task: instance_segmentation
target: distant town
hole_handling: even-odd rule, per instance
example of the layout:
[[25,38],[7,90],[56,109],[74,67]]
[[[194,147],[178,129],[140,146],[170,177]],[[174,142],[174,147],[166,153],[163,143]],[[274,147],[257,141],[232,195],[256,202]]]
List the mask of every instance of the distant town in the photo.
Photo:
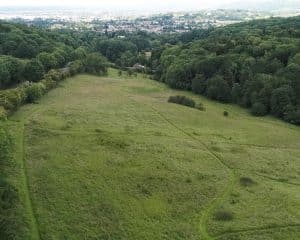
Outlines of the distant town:
[[161,14],[148,14],[140,15],[134,12],[125,14],[121,13],[102,12],[95,10],[78,10],[80,9],[66,10],[50,9],[46,11],[44,10],[14,10],[0,9],[0,19],[7,20],[14,22],[20,23],[53,29],[70,29],[78,31],[84,31],[88,30],[105,33],[122,32],[122,31],[129,32],[142,31],[151,32],[159,34],[164,33],[181,33],[196,29],[206,29],[212,27],[219,27],[235,23],[257,19],[266,19],[272,17],[282,17],[295,16],[300,14],[300,10],[289,10],[277,12],[268,11],[228,10],[224,9],[214,10],[204,10],[193,12],[173,12]]

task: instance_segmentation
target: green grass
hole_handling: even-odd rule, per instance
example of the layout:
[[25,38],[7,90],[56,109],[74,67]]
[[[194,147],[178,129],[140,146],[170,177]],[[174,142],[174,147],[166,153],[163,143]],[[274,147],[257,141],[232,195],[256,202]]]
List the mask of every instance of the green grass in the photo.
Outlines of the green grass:
[[[37,104],[23,106],[7,123],[16,140],[16,172],[10,180],[20,191],[23,204],[20,208],[26,230],[19,239],[137,239],[280,239],[300,239],[300,128],[269,117],[261,118],[252,117],[245,111],[236,106],[217,103],[187,92],[171,90],[164,85],[141,75],[135,78],[118,77],[117,71],[110,70],[108,78],[82,75],[64,81],[60,87],[50,92]],[[205,112],[166,102],[171,95],[184,95],[204,104]],[[215,218],[217,214],[228,213],[232,216],[223,221]],[[230,112],[228,117],[223,116],[224,111]],[[22,168],[22,160],[25,165],[25,172]],[[245,185],[241,179],[247,180]]]

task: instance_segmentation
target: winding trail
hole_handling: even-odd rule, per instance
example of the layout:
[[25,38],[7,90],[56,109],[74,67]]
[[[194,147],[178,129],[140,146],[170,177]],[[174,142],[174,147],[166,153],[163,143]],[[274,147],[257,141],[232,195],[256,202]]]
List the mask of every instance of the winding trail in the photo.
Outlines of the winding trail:
[[41,240],[39,228],[36,216],[33,205],[32,199],[30,195],[30,187],[28,181],[28,174],[26,165],[25,152],[25,127],[27,120],[34,112],[30,112],[32,113],[26,117],[23,118],[20,122],[20,133],[18,145],[18,155],[19,161],[21,165],[22,174],[22,180],[24,188],[25,206],[26,209],[29,216],[30,224],[31,236],[31,240]]
[[207,222],[209,217],[212,213],[226,198],[232,191],[236,180],[236,176],[237,174],[234,169],[233,169],[222,160],[217,154],[210,150],[210,148],[203,142],[199,139],[195,137],[191,134],[178,126],[174,123],[168,119],[161,113],[151,105],[146,105],[149,107],[162,119],[191,139],[201,144],[209,153],[211,155],[225,168],[229,176],[228,182],[225,189],[224,190],[220,195],[215,197],[210,204],[206,207],[205,207],[200,219],[200,233],[202,237],[202,239],[211,240],[215,238],[209,234],[208,231],[207,226]]

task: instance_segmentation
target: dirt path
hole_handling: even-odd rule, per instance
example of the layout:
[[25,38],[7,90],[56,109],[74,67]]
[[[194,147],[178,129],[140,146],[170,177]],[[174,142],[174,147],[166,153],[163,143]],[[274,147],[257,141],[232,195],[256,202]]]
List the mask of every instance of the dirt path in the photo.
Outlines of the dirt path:
[[17,144],[18,152],[18,158],[21,166],[22,174],[21,172],[23,185],[24,187],[25,207],[26,207],[30,222],[31,236],[31,240],[37,240],[41,239],[37,220],[35,214],[32,198],[30,195],[30,186],[28,182],[28,176],[26,163],[25,154],[25,126],[28,119],[34,112],[31,112],[31,114],[21,119],[19,129],[20,129],[20,133],[19,140]]
[[208,206],[206,206],[201,216],[200,223],[200,232],[202,239],[205,239],[210,240],[215,238],[209,234],[207,228],[207,223],[208,219],[216,208],[220,206],[220,205],[227,197],[232,191],[236,180],[236,172],[225,163],[219,156],[209,149],[209,147],[204,143],[192,135],[181,128],[165,117],[165,116],[152,106],[147,106],[151,108],[151,109],[165,121],[171,125],[176,129],[191,139],[198,142],[199,143],[222,165],[228,174],[229,178],[226,187],[222,193],[214,199],[211,202]]

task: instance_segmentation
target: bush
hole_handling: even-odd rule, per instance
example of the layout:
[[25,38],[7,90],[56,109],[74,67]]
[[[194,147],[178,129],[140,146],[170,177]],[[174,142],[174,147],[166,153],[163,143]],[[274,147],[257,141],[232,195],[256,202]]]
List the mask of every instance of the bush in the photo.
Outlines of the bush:
[[41,83],[45,86],[45,90],[48,91],[56,87],[57,86],[57,82],[51,79],[51,78],[47,78],[40,81],[40,83]]
[[226,118],[227,117],[229,116],[229,113],[226,111],[224,111],[223,114]]
[[243,186],[250,186],[256,183],[250,178],[248,177],[241,177],[240,180],[240,184]]
[[62,71],[61,70],[57,70],[53,69],[51,70],[45,75],[45,79],[51,79],[56,82],[63,80],[65,77]]
[[174,103],[190,107],[194,108],[196,104],[195,105],[195,101],[185,96],[170,96],[168,100],[168,102],[173,103]]
[[218,221],[231,221],[233,218],[233,213],[229,211],[221,210],[222,211],[217,211],[214,215],[214,219]]
[[70,63],[69,68],[70,75],[73,76],[76,74],[81,73],[84,71],[84,67],[82,61],[78,60],[75,60],[77,61],[72,61],[74,62]]
[[32,83],[25,87],[25,89],[27,97],[27,102],[30,103],[34,103],[39,99],[40,99],[43,94],[45,93],[46,89],[45,85],[44,85],[41,83]]
[[0,106],[0,120],[6,120],[7,118],[7,114],[8,116],[6,109],[2,106]]
[[206,110],[203,104],[201,103],[197,103],[199,104],[196,104],[195,108],[201,111],[205,111]]
[[251,109],[251,113],[255,116],[263,116],[267,114],[267,110],[266,106],[263,103],[257,102],[255,103],[254,103]]
[[20,88],[6,90],[0,91],[0,106],[4,107],[7,111],[11,112],[14,111],[21,105],[26,101],[26,94],[23,88],[19,87]]

